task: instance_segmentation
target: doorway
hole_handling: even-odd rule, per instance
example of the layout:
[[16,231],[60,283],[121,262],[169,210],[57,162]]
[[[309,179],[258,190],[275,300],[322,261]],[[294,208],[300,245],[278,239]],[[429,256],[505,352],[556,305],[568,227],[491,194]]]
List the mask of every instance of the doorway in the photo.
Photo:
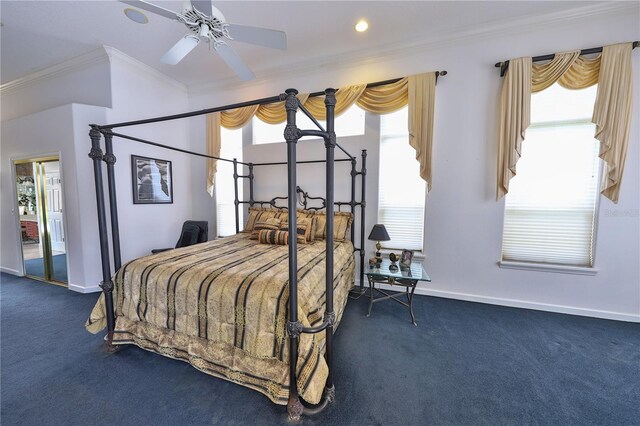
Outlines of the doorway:
[[64,286],[68,286],[67,265],[67,253],[65,241],[63,210],[62,176],[59,156],[52,157],[17,160],[13,162],[17,188],[17,199],[19,218],[19,231],[25,276]]

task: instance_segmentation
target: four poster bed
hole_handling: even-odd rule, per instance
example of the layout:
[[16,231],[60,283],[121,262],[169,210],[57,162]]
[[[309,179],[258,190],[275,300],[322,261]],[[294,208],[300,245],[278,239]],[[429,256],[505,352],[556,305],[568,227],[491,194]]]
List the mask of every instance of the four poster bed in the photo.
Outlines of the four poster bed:
[[[363,283],[366,156],[366,150],[361,153],[361,169],[357,171],[357,159],[337,144],[334,126],[336,98],[334,88],[311,96],[325,95],[326,129],[308,112],[297,98],[295,89],[288,89],[286,93],[269,98],[189,113],[108,125],[91,125],[90,135],[92,146],[89,156],[93,160],[102,266],[103,292],[86,325],[94,334],[107,327],[106,344],[111,351],[124,344],[134,344],[144,349],[188,362],[201,371],[257,390],[278,404],[287,404],[289,417],[296,421],[303,413],[312,414],[323,409],[335,396],[332,374],[333,333],[339,323],[354,280],[355,251],[360,255],[360,283]],[[236,235],[136,259],[121,265],[114,169],[113,136],[222,161],[234,162]],[[287,161],[278,163],[247,163],[192,152],[113,132],[114,128],[171,120],[241,107],[283,101],[287,117],[284,133],[287,146]],[[254,168],[287,165],[287,195],[267,201],[254,201]],[[296,185],[296,163],[326,163],[326,197],[312,197]],[[302,136],[316,136],[325,139],[326,159],[314,161],[296,161],[296,144]],[[351,200],[334,201],[334,166],[336,162],[350,162]],[[319,128],[303,131],[296,126],[296,113],[300,108]],[[108,229],[102,171],[103,160],[107,166],[108,199],[111,233]],[[249,179],[249,200],[238,199],[238,179]],[[239,209],[242,204],[250,205],[245,232],[240,232]],[[355,227],[352,223],[356,207],[360,208],[359,247],[354,247]],[[258,223],[279,223],[277,230],[258,229]],[[116,273],[112,278],[110,267],[109,234]],[[356,202],[356,180],[361,179],[361,199]],[[248,166],[248,175],[238,175],[238,165]],[[334,159],[337,146],[348,158]],[[104,155],[100,143],[102,135],[106,141]],[[340,212],[341,206],[349,206],[349,212]],[[299,395],[309,404],[302,405]],[[286,202],[286,208],[277,204]]]

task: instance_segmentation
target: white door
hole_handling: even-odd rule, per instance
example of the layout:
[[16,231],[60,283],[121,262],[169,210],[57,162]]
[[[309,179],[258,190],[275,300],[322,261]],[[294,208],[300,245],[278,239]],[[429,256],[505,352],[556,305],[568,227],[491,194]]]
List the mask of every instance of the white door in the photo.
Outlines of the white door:
[[[60,172],[55,166],[60,162],[51,162],[57,164],[45,163],[45,174],[46,202],[46,212],[51,243],[51,249],[55,252],[65,253],[65,247],[62,208],[62,198]],[[56,171],[49,171],[51,169]],[[54,255],[60,253],[53,253]]]

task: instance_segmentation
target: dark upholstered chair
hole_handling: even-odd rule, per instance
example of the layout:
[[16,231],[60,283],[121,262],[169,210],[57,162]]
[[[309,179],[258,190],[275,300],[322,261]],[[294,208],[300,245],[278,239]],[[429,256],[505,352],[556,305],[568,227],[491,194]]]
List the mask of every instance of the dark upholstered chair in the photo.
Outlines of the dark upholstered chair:
[[[191,245],[208,241],[208,221],[186,221],[183,225],[180,237],[175,247],[176,248],[186,247]],[[170,250],[172,248],[165,248],[161,249],[154,249],[150,252],[154,254]]]

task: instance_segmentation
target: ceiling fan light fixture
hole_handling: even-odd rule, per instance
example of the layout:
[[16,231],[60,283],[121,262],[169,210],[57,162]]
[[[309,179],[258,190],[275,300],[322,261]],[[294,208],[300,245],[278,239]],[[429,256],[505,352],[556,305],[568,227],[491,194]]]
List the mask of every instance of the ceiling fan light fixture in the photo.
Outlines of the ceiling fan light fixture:
[[209,38],[210,29],[208,25],[204,23],[203,22],[200,26],[200,29],[198,35],[200,37]]
[[127,8],[125,9],[124,10],[124,14],[131,20],[135,22],[140,24],[144,24],[148,23],[148,17],[138,10],[131,8]]
[[355,26],[355,30],[358,32],[365,32],[368,28],[368,22],[363,19],[362,19],[358,21]]

